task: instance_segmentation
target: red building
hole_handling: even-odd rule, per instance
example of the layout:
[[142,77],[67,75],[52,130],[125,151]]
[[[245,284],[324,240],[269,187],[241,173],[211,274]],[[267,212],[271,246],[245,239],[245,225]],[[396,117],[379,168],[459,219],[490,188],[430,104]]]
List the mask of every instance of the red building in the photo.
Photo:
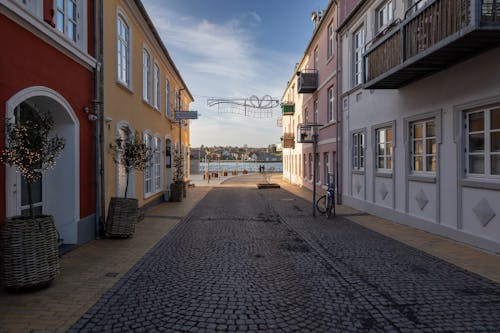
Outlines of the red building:
[[[33,197],[37,211],[53,215],[60,236],[66,244],[82,243],[94,238],[95,228],[95,187],[94,124],[89,118],[88,111],[93,111],[92,102],[95,98],[94,77],[97,63],[94,51],[94,25],[95,9],[93,0],[0,0],[0,104],[0,126],[4,126],[4,121],[17,121],[27,114],[47,111],[52,114],[58,135],[64,137],[66,145],[55,167],[44,175],[42,181],[35,185]],[[28,207],[27,195],[23,179],[14,167],[0,165],[0,216],[11,216],[23,214]],[[5,135],[3,129],[0,133],[0,150],[5,144]],[[0,224],[5,223],[2,217]]]

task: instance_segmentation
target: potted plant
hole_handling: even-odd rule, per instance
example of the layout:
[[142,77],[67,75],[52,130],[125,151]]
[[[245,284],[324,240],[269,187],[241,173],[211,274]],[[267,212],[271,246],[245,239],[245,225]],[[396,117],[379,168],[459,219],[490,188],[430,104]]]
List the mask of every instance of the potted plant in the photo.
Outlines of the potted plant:
[[185,188],[183,162],[183,158],[180,153],[176,153],[174,159],[174,174],[173,181],[170,186],[171,190],[171,195],[170,200],[173,202],[178,202],[182,201],[182,197],[185,196]]
[[33,114],[26,112],[19,121],[13,123],[8,121],[6,125],[6,145],[0,156],[0,160],[4,163],[17,168],[23,178],[27,188],[29,207],[29,213],[25,216],[16,216],[7,218],[0,232],[2,251],[1,261],[2,265],[1,276],[3,286],[9,288],[24,288],[47,285],[54,279],[59,272],[59,262],[57,240],[57,233],[53,217],[34,213],[32,195],[32,185],[41,179],[43,174],[55,165],[57,158],[65,146],[64,139],[56,135],[50,135],[54,127],[54,121],[48,112]]
[[150,148],[140,140],[137,132],[134,136],[127,128],[124,132],[124,137],[116,137],[114,143],[110,144],[110,150],[115,164],[123,167],[126,175],[126,183],[123,197],[112,197],[110,200],[107,218],[105,226],[105,232],[107,236],[124,237],[131,237],[135,231],[135,224],[137,223],[139,215],[138,206],[138,200],[135,198],[128,198],[127,195],[129,183],[129,176],[132,170],[136,170],[141,171],[148,167],[152,157],[152,152]]

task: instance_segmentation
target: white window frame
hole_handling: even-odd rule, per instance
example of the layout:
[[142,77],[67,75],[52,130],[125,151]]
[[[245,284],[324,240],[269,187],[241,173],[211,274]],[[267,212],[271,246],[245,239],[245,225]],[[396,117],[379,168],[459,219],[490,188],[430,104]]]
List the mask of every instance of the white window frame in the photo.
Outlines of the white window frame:
[[313,101],[314,115],[314,124],[318,124],[319,118],[319,100],[317,99]]
[[37,0],[17,0],[17,2],[35,16],[39,18],[39,19],[43,19],[43,1]]
[[[146,167],[145,167],[143,172],[144,174],[144,195],[146,198],[154,194],[153,187],[153,163],[151,160]],[[147,131],[143,133],[143,141],[146,146],[151,149],[153,149],[153,138],[152,134]]]
[[165,112],[166,117],[171,120],[172,118],[172,114],[171,95],[171,87],[170,82],[167,77],[165,83],[166,87],[165,90],[166,97],[165,99],[166,103]]
[[365,40],[365,35],[364,26],[360,26],[353,34],[353,88],[363,83],[363,75],[364,71],[363,64],[364,46]]
[[[495,106],[465,111],[464,116],[465,130],[464,128],[465,150],[465,168],[467,177],[480,177],[489,178],[497,180],[500,179],[500,174],[492,174],[492,170],[491,166],[492,162],[492,157],[496,157],[500,158],[500,150],[496,151],[492,151],[492,133],[500,133],[500,129],[491,129],[492,123],[491,119],[493,111],[500,112],[500,105],[495,105]],[[483,113],[483,131],[470,131],[469,116],[471,114],[478,114]],[[483,133],[484,147],[483,151],[470,152],[470,142],[469,137],[472,135],[477,135]],[[470,172],[470,156],[483,156],[484,173],[474,173]]]
[[[67,38],[72,41],[76,43],[80,40],[80,31],[81,13],[80,6],[77,0],[61,0],[63,3],[63,8],[59,7],[58,0],[54,0],[54,17],[55,29],[57,30]],[[70,19],[69,12],[70,4],[74,5],[74,17]],[[69,33],[70,29],[69,28],[70,26],[74,26],[73,32],[74,36],[70,36]],[[59,24],[58,18],[62,17],[62,28]]]
[[327,93],[328,102],[328,106],[327,113],[328,111],[327,117],[328,122],[334,122],[335,120],[334,114],[335,106],[335,99],[334,86],[329,87]]
[[[392,173],[394,165],[394,129],[392,125],[388,125],[390,126],[377,127],[374,132],[375,136],[375,150],[375,168],[377,172]],[[389,130],[391,133],[391,139],[390,142],[387,138],[387,133]],[[384,148],[384,154],[381,154],[379,148],[382,144]],[[379,160],[381,157],[383,160],[383,165],[381,168],[379,165]],[[381,140],[381,135],[382,131],[384,134],[384,141]],[[390,158],[390,166],[387,164]],[[390,151],[390,153],[387,152]]]
[[161,75],[159,65],[155,62],[153,66],[153,74],[154,90],[153,95],[154,93],[153,104],[155,109],[159,111],[161,111],[161,82],[160,77]]
[[334,33],[333,22],[331,22],[327,30],[327,59],[329,59],[333,57],[334,53]]
[[[437,155],[438,149],[438,123],[437,118],[433,117],[431,118],[421,119],[410,122],[409,125],[410,140],[409,141],[410,145],[409,149],[410,153],[410,170],[411,174],[418,175],[435,175],[438,169],[438,159]],[[435,158],[435,170],[428,170],[427,165],[427,158]],[[416,125],[422,125],[422,138],[415,138],[415,129]],[[434,136],[429,136],[427,132],[427,124],[432,122],[434,123]],[[422,141],[422,153],[416,154],[415,151],[415,145],[417,141]],[[434,144],[436,148],[435,153],[429,152],[427,146],[428,142],[432,142],[434,139]],[[415,170],[415,159],[420,157],[422,165],[422,170]]]
[[143,100],[151,105],[152,93],[152,78],[151,71],[152,73],[151,64],[151,54],[145,47],[142,50],[142,65],[143,63],[142,70]]
[[380,32],[386,28],[393,20],[394,16],[394,4],[393,0],[389,0],[387,1],[386,1],[376,9],[375,13],[376,31]]
[[[117,39],[117,78],[118,82],[124,85],[129,88],[131,87],[131,42],[132,38],[130,26],[127,20],[122,13],[118,13],[117,18],[117,31],[116,35]],[[126,28],[127,36],[121,36],[120,31],[120,21],[122,26]]]
[[365,131],[356,131],[352,133],[352,171],[364,171],[366,159],[365,154],[366,139],[366,135]]

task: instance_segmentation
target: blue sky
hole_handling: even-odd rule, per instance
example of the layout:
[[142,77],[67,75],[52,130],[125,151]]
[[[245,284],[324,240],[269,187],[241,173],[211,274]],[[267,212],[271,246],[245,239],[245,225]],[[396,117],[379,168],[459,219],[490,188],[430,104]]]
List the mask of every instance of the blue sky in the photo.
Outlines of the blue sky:
[[294,66],[300,59],[312,35],[313,25],[310,18],[312,12],[326,8],[329,0],[142,0],[183,78],[196,101],[191,104],[191,109],[200,111],[200,118],[192,122],[191,131],[191,147],[221,145],[266,147],[270,144],[279,142],[282,130],[275,125],[281,110],[275,109],[273,117],[268,119],[258,119],[232,114],[219,114],[216,108],[207,107],[207,97],[236,97],[241,98],[255,95],[260,97],[267,94],[279,98],[292,75]]

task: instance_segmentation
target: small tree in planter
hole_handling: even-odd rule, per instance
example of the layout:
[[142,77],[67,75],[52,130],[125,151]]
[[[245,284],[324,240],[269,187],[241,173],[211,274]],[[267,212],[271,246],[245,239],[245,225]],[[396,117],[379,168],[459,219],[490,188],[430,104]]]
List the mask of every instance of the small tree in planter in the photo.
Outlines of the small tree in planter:
[[124,197],[113,197],[110,201],[105,229],[106,234],[113,236],[126,237],[133,235],[138,218],[138,200],[134,198],[127,198],[129,182],[129,175],[134,170],[142,171],[149,166],[152,156],[152,151],[139,138],[138,132],[134,135],[126,128],[124,138],[120,137],[116,138],[114,143],[110,144],[110,148],[115,164],[123,167],[126,175],[126,184],[124,193]]
[[6,128],[6,146],[1,155],[0,159],[3,163],[16,167],[23,177],[27,185],[29,208],[29,215],[7,218],[6,222],[1,231],[2,251],[2,281],[4,286],[8,288],[23,288],[47,284],[54,279],[59,272],[59,262],[57,244],[57,233],[54,221],[52,216],[34,214],[32,197],[32,184],[41,179],[43,174],[55,165],[56,159],[64,148],[64,139],[56,135],[50,136],[55,124],[49,113],[40,113],[36,115],[25,112],[20,122],[11,123],[7,121]]
[[174,202],[178,202],[182,201],[183,194],[185,189],[184,176],[184,161],[182,156],[180,152],[176,152],[174,159],[174,172],[173,183],[170,185],[171,189],[171,195],[170,200]]

